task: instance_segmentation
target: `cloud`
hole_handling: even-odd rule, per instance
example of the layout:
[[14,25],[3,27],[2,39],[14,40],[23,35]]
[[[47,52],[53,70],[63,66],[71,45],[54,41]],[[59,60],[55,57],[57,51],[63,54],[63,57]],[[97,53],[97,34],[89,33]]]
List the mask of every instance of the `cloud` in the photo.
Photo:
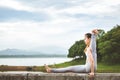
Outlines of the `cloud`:
[[[41,46],[57,46],[65,48],[67,50],[69,46],[73,44],[75,40],[75,39],[79,40],[80,35],[84,34],[82,30],[84,29],[79,29],[85,26],[85,25],[81,23],[83,22],[79,23],[82,25],[80,27],[79,24],[76,24],[76,27],[74,24],[78,22],[74,21],[70,23],[68,22],[62,22],[55,24],[57,23],[47,22],[42,23],[36,22],[10,22],[10,23],[8,22],[0,23],[0,31],[2,31],[4,33],[3,36],[0,37],[0,41],[5,47],[5,44],[8,48],[10,47],[14,48],[31,49],[37,47],[37,48]],[[1,48],[4,46],[0,46]],[[23,46],[24,43],[24,48]]]
[[47,14],[47,13],[40,12],[38,13],[34,13],[26,11],[20,11],[14,10],[10,8],[0,8],[0,13],[1,11],[0,15],[1,19],[0,17],[0,21],[12,21],[13,20],[14,21],[19,20],[23,21],[21,20],[25,20],[38,21],[43,21],[51,19],[50,18]]
[[80,14],[84,15],[82,14],[86,15],[90,15],[94,16],[92,15],[99,17],[103,17],[107,15],[108,16],[116,16],[114,15],[119,14],[120,5],[120,1],[118,0],[115,1],[115,2],[111,0],[112,1],[107,0],[97,1],[92,0],[94,1],[89,1],[85,3],[81,6],[82,5],[78,5],[71,7],[60,10],[59,12],[68,14],[71,15],[69,14],[74,15],[78,14],[77,15],[79,14],[82,15]]
[[[24,17],[27,17],[23,15],[26,15],[28,12],[28,19],[30,18],[34,20],[34,19],[37,20],[41,19],[42,16],[42,19],[46,18],[46,16],[51,18],[49,19],[56,21],[57,18],[57,22],[59,18],[60,18],[64,20],[64,18],[69,18],[67,19],[76,18],[90,18],[91,19],[96,18],[96,19],[107,17],[108,19],[108,17],[112,18],[116,18],[115,14],[116,15],[119,15],[120,4],[119,0],[114,1],[112,0],[111,1],[107,0],[97,1],[93,0],[89,1],[87,0],[83,1],[79,0],[74,1],[72,0],[62,0],[58,1],[54,0],[49,1],[47,0],[37,0],[35,1],[31,0],[29,3],[28,0],[22,0],[24,1],[18,0],[10,0],[10,4],[2,5],[2,6],[11,8],[12,9],[17,8],[15,9],[17,10],[21,10],[17,12],[20,13],[22,13],[22,15],[22,16],[17,15],[17,16],[21,16],[19,17],[14,16],[17,18],[18,18],[22,17],[23,19],[24,21]],[[1,4],[2,4],[8,0],[2,0]],[[28,9],[24,9],[26,6],[30,8]],[[11,4],[15,4],[16,4],[16,5],[12,5],[14,6],[12,8]],[[19,4],[19,7],[16,6],[18,4]],[[16,14],[14,12],[16,11],[13,12],[16,16]],[[17,9],[18,8],[20,7],[20,9]],[[39,16],[41,17],[36,17]],[[8,11],[9,13],[9,10]]]
[[1,44],[0,49],[10,48],[27,49],[29,50],[46,51],[50,52],[50,48],[51,49],[51,53],[57,51],[62,51],[62,52],[67,54],[66,52],[71,45],[76,41],[84,38],[84,33],[89,32],[93,29],[98,28],[103,29],[107,31],[111,29],[114,26],[119,23],[120,19],[119,15],[120,13],[120,4],[119,0],[103,0],[99,1],[93,0],[90,1],[86,0],[59,0],[61,1],[55,0],[50,0],[52,1],[44,0],[29,0],[29,3],[28,0],[8,0],[8,2],[4,5],[3,5],[7,0],[1,0],[0,3],[0,42]]
[[[23,0],[21,1],[27,5],[27,6],[31,6],[37,8],[47,8],[52,6],[53,7],[60,9],[70,7],[74,4],[73,3],[72,4],[73,0],[58,0],[60,1],[56,0],[50,0],[52,1],[46,0],[40,0],[32,1],[34,0],[29,0],[30,2],[29,4],[28,0]],[[22,0],[18,0],[16,1],[20,1]]]
[[47,22],[29,22],[30,21],[26,22],[25,21],[21,22],[5,22],[0,23],[0,31],[2,32],[2,36],[0,36],[0,41],[2,46],[0,46],[1,49],[8,48],[28,49],[31,50],[35,49],[38,50],[43,46],[43,47],[48,46],[57,46],[63,48],[64,48],[64,52],[66,50],[77,40],[83,39],[86,32],[90,32],[92,29],[96,28],[100,28],[107,29],[107,27],[102,26],[104,27],[98,26],[99,27],[91,26],[87,26],[93,24],[93,22],[89,21],[77,20],[73,20],[69,22],[64,22],[60,21],[59,23]]
[[13,8],[11,9],[20,10],[30,11],[35,10],[31,7],[29,6],[26,6],[20,2],[19,2],[15,0],[0,0],[0,7]]

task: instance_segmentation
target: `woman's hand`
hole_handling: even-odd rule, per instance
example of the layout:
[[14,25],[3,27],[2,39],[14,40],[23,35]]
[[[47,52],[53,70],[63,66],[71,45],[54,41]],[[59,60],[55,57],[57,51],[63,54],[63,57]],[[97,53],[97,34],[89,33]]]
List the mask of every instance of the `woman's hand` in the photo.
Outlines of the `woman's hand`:
[[90,76],[93,77],[94,77],[94,72],[89,73]]
[[98,29],[94,29],[93,31],[92,29],[92,33],[97,34],[99,33]]
[[89,73],[89,78],[90,80],[94,80],[94,76],[95,77],[93,72]]

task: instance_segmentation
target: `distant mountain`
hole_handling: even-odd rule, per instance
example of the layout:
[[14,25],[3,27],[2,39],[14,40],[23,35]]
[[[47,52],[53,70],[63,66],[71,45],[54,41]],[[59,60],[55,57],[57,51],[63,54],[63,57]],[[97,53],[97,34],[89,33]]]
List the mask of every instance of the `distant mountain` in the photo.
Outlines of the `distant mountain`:
[[1,50],[0,53],[0,55],[34,55],[39,54],[41,53],[28,51],[16,49],[4,49],[6,50]]
[[4,49],[6,50],[1,50],[0,53],[0,57],[64,57],[67,55],[60,54],[62,55],[58,54],[51,54],[43,53],[35,51],[29,51],[17,49]]

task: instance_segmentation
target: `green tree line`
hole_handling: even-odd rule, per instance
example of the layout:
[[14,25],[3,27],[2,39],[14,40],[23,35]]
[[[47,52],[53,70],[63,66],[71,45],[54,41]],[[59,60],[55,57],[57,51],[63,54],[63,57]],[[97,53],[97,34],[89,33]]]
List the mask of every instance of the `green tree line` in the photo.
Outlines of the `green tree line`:
[[[120,62],[120,25],[117,25],[113,27],[114,28],[109,31],[105,33],[101,37],[97,38],[97,54],[98,62],[102,62],[108,64],[120,64],[119,60]],[[85,58],[84,50],[86,45],[85,46],[84,40],[78,40],[80,41],[76,41],[69,49],[69,52],[67,56],[69,57],[73,57],[71,58],[78,56],[84,56],[83,59]]]

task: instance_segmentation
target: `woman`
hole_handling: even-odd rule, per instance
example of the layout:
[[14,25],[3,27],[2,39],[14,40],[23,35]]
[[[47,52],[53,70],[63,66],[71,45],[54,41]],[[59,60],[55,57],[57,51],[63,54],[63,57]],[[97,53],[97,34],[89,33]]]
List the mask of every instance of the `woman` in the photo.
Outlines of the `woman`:
[[96,29],[92,31],[92,34],[90,33],[85,34],[85,38],[84,41],[86,45],[86,47],[84,51],[86,55],[86,64],[84,65],[80,65],[72,66],[64,68],[51,68],[46,65],[45,66],[47,72],[53,72],[58,73],[69,72],[82,73],[83,72],[88,73],[93,76],[94,76],[94,72],[96,71],[97,67],[97,61],[96,46],[96,34],[98,34],[98,30]]

